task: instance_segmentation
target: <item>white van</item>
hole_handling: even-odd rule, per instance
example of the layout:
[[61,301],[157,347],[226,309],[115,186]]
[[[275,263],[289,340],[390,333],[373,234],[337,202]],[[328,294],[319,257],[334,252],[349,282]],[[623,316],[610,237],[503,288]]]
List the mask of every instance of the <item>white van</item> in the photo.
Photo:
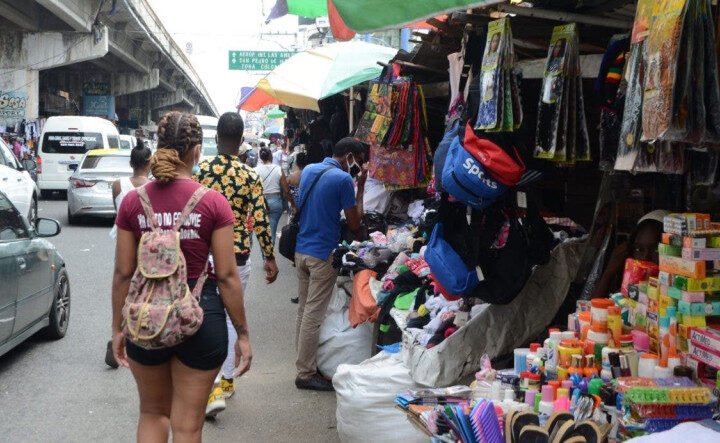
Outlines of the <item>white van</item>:
[[87,151],[93,149],[120,149],[119,133],[114,124],[107,120],[97,117],[75,116],[56,116],[48,119],[43,129],[38,149],[37,166],[37,184],[44,196],[53,191],[66,191],[69,178],[77,167],[80,160]]
[[203,131],[204,132],[209,130],[212,131],[216,131],[219,119],[217,117],[205,115],[195,115]]

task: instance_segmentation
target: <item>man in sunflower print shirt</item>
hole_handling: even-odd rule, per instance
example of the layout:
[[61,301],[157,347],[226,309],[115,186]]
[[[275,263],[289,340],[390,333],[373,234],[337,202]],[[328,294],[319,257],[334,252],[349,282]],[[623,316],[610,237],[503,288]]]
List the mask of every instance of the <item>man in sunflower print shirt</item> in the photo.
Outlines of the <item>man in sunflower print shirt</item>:
[[[275,260],[268,215],[263,192],[262,182],[254,170],[243,163],[239,157],[246,153],[241,151],[244,129],[244,123],[240,115],[229,111],[219,118],[217,129],[218,156],[200,163],[199,170],[195,175],[195,179],[204,186],[219,192],[227,198],[235,214],[234,235],[236,261],[244,292],[246,290],[251,268],[250,255],[252,244],[252,232],[248,226],[252,226],[262,250],[267,284],[273,283],[277,279],[278,269]],[[227,316],[228,334],[228,355],[223,366],[220,377],[217,381],[218,385],[211,394],[208,403],[206,414],[212,416],[225,409],[225,400],[234,394],[233,372],[235,364],[235,329]]]

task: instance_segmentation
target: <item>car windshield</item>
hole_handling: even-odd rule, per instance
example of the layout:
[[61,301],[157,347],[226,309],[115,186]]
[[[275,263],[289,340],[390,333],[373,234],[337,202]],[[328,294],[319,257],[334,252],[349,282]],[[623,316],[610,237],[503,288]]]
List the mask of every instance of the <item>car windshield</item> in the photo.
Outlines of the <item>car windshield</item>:
[[101,133],[75,132],[50,132],[44,134],[43,139],[42,152],[49,154],[82,154],[89,150],[94,149],[103,148],[103,139]]
[[133,149],[132,148],[131,143],[129,140],[124,139],[120,139],[120,149],[129,150]]
[[204,137],[202,147],[202,155],[208,157],[212,156],[216,156],[218,152],[217,149],[217,145],[216,141],[214,137]]
[[87,156],[82,164],[81,169],[92,169],[98,171],[120,171],[131,170],[129,163],[129,156],[117,156],[109,155],[107,156]]

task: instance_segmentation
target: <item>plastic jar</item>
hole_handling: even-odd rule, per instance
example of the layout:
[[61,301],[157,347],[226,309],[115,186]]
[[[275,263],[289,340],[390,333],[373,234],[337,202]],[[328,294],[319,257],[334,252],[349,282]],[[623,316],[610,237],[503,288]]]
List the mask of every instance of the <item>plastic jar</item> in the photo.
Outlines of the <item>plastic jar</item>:
[[633,344],[635,349],[640,352],[647,351],[649,350],[649,336],[646,332],[637,330],[632,330],[631,334],[633,338]]
[[611,299],[593,299],[591,302],[591,325],[597,330],[601,332],[606,332],[608,327],[608,308],[615,305]]
[[654,375],[655,368],[658,364],[659,360],[657,354],[645,353],[640,355],[638,369],[638,377],[652,378]]
[[581,340],[585,340],[587,337],[587,332],[589,331],[591,324],[591,314],[589,311],[585,311],[578,314],[579,331]]
[[587,334],[587,339],[593,341],[596,345],[600,344],[603,345],[607,345],[610,339],[610,335],[607,329],[607,325],[604,329],[593,324]]
[[558,355],[559,353],[558,366],[568,368],[571,364],[571,359],[573,354],[582,354],[582,346],[580,342],[576,340],[563,340],[558,347]]

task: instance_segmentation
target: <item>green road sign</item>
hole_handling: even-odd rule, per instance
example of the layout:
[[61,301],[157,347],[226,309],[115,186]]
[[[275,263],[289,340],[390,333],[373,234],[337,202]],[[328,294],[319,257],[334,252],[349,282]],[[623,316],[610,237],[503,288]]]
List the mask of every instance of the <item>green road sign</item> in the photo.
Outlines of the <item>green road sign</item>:
[[295,54],[295,52],[283,51],[229,51],[229,70],[259,71],[270,71]]

